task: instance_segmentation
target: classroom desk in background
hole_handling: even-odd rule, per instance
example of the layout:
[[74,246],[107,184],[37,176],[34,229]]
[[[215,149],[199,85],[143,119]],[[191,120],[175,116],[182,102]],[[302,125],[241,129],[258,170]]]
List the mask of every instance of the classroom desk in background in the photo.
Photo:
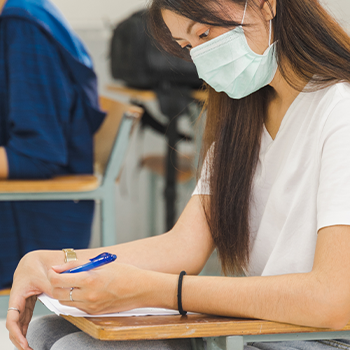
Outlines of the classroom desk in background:
[[6,296],[10,295],[11,289],[2,289],[4,290],[0,290],[0,296]]
[[[118,83],[112,83],[107,85],[107,90],[113,92],[126,96],[132,101],[148,102],[157,100],[157,94],[152,90],[144,90],[131,88]],[[200,102],[205,102],[207,95],[207,91],[200,89],[198,90],[193,90],[191,96],[196,100]]]
[[294,340],[309,340],[332,339],[350,338],[350,322],[342,331],[336,331],[324,329],[305,327],[288,324],[252,319],[240,319],[197,314],[192,314],[183,317],[179,315],[167,316],[125,317],[104,318],[104,317],[83,318],[64,316],[64,318],[94,338],[106,341],[146,340],[191,338],[194,350],[202,350],[200,342],[194,338],[207,338],[207,350],[242,350],[245,342],[287,341]]

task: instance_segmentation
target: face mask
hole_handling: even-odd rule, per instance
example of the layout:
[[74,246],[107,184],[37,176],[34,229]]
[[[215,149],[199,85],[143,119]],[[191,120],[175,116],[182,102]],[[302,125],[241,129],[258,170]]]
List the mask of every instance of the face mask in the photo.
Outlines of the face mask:
[[[277,61],[275,51],[275,43],[271,45],[271,40],[272,30],[270,22],[269,46],[262,56],[251,50],[247,42],[242,25],[236,28],[192,49],[190,52],[192,59],[197,69],[200,78],[202,79],[218,92],[224,92],[230,97],[234,99],[240,99],[253,93],[272,82],[277,70]],[[243,24],[247,7],[246,2],[242,23]]]

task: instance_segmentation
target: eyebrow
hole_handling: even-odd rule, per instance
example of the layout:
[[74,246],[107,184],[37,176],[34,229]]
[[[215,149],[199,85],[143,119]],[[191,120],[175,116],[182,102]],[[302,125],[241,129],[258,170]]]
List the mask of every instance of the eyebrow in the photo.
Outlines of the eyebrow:
[[[189,34],[191,33],[193,26],[198,22],[196,22],[192,20],[188,26],[187,29],[186,33]],[[171,38],[175,41],[184,40],[186,39],[180,38],[176,38],[173,37]]]

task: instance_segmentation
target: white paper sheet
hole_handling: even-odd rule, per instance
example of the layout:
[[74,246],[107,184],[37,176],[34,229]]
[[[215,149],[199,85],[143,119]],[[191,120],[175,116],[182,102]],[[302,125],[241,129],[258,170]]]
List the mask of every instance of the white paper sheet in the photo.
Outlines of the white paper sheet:
[[53,299],[45,294],[41,294],[38,298],[48,309],[58,315],[70,316],[79,317],[124,317],[137,316],[160,315],[177,315],[179,314],[177,310],[166,309],[158,308],[140,308],[118,313],[107,314],[97,315],[90,315],[74,307],[65,306],[59,303],[58,300]]

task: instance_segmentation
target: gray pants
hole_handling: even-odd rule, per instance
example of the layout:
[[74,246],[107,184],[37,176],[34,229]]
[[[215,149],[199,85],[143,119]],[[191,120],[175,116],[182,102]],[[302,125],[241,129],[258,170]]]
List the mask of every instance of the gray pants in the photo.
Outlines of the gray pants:
[[[191,350],[191,341],[187,339],[182,339],[147,341],[103,341],[97,340],[84,333],[63,318],[53,315],[49,315],[36,320],[30,323],[27,338],[30,346],[35,350],[140,350],[138,349],[146,350],[150,349],[157,350]],[[329,340],[325,341],[303,341],[281,342],[257,343],[251,343],[245,346],[245,350],[332,350],[336,349],[345,350],[350,350],[350,340]]]

